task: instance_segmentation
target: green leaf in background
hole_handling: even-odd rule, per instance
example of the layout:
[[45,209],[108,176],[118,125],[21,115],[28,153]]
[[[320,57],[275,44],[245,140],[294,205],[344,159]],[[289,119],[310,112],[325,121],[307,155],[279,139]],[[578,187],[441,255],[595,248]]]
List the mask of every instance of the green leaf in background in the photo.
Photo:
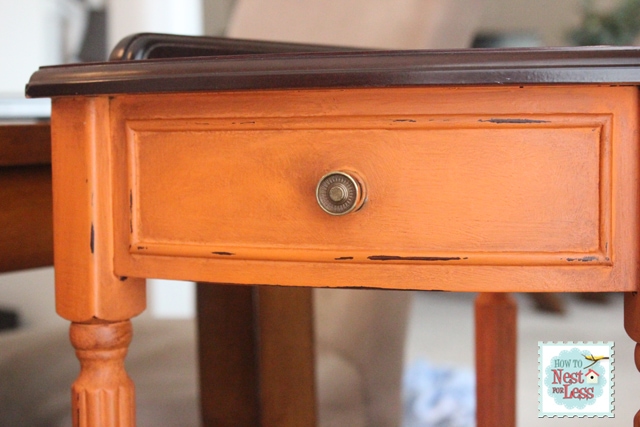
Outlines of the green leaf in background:
[[593,1],[587,1],[583,4],[582,19],[581,25],[569,33],[569,38],[572,44],[585,46],[592,45],[628,45],[633,44],[640,32],[640,0],[624,0],[616,7],[607,11],[600,11],[594,5]]

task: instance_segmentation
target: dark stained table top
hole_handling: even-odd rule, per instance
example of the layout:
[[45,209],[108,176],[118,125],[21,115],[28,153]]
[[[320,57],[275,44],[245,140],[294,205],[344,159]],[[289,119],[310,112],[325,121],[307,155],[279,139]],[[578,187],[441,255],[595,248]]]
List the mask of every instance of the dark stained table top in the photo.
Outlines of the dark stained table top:
[[[355,88],[421,86],[460,86],[578,84],[640,85],[640,47],[599,47],[565,48],[433,50],[393,51],[357,51],[315,46],[209,38],[177,37],[187,55],[180,55],[170,38],[150,35],[136,35],[122,41],[114,51],[109,62],[43,67],[33,75],[25,90],[28,97],[44,97],[140,93],[321,88]],[[197,56],[211,53],[216,56]],[[175,59],[171,56],[188,56]]]

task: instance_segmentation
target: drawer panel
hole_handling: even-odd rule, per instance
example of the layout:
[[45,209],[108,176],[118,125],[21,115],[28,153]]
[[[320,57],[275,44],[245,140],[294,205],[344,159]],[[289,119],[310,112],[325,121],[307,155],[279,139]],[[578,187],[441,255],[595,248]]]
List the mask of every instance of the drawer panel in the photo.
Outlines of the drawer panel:
[[[604,114],[530,114],[523,116],[472,114],[413,114],[408,118],[388,115],[308,117],[233,117],[209,119],[128,120],[126,126],[131,212],[130,253],[256,260],[378,262],[417,262],[504,265],[609,264],[611,160],[611,116]],[[361,178],[369,196],[362,210],[338,217],[325,214],[316,203],[315,189],[320,177],[332,170],[355,171]]]

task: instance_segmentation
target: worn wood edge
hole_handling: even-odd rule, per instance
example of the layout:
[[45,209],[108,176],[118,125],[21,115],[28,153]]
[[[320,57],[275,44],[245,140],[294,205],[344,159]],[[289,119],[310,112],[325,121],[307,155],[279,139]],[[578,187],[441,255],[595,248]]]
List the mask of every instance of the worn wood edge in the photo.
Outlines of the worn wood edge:
[[427,249],[423,251],[371,250],[335,250],[296,248],[291,249],[255,247],[234,247],[210,245],[197,245],[135,241],[131,243],[130,254],[142,257],[152,255],[178,257],[193,257],[203,259],[271,261],[314,262],[352,264],[455,265],[496,266],[572,266],[585,267],[598,265],[605,266],[614,266],[609,255],[598,251],[590,252],[458,252],[432,252]]
[[[630,282],[618,267],[592,266],[588,268],[573,266],[542,267],[538,266],[470,266],[395,264],[344,264],[336,262],[328,269],[326,263],[295,262],[207,260],[192,258],[176,258],[169,261],[167,257],[160,256],[134,257],[116,263],[116,273],[125,277],[162,277],[167,279],[201,281],[250,285],[270,285],[351,288],[365,288],[473,292],[484,290],[495,292],[622,292],[634,290],[635,284]],[[486,287],[480,289],[481,278],[486,278]]]
[[[294,115],[262,117],[241,116],[196,118],[125,118],[125,126],[130,132],[189,131],[238,131],[249,125],[251,130],[278,130],[284,128],[295,130],[349,129],[384,130],[430,130],[463,129],[468,130],[529,129],[586,129],[597,128],[601,132],[610,132],[612,114],[576,112],[572,113],[531,112],[518,112],[493,114],[478,112],[428,114],[423,112],[415,113],[393,113],[364,114],[356,112],[318,116],[300,114]],[[336,91],[319,91],[322,96]],[[423,92],[423,96],[429,96],[428,89]],[[360,92],[365,95],[370,92],[365,89]],[[385,91],[379,94],[383,96],[390,93]],[[278,94],[287,95],[286,90]],[[309,97],[313,97],[313,93],[308,93]]]
[[52,114],[52,160],[55,274],[56,290],[56,311],[62,317],[74,322],[88,322],[94,320],[116,321],[129,319],[141,313],[146,308],[146,287],[143,279],[117,276],[114,271],[113,256],[114,250],[111,181],[113,148],[108,138],[109,121],[108,98],[66,98],[54,100]]

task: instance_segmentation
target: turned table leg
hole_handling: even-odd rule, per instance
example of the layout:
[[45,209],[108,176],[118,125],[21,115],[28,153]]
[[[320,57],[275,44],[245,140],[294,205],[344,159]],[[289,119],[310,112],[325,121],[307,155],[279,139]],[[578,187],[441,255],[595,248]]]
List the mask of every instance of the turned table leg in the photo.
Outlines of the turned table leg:
[[134,384],[125,371],[124,361],[132,336],[131,321],[88,324],[71,323],[70,337],[81,365],[81,372],[72,387],[72,413],[74,426],[82,427],[102,427],[135,426],[134,391]]
[[126,222],[129,218],[113,216],[113,184],[115,142],[110,139],[109,122],[109,102],[107,98],[67,98],[56,101],[52,114],[52,158],[56,308],[59,315],[71,322],[70,337],[81,365],[80,374],[72,388],[73,427],[133,427],[135,423],[134,388],[124,369],[124,360],[132,334],[130,319],[146,309],[145,279],[119,276],[114,265],[114,221]]
[[502,426],[500,427],[514,427],[516,419],[516,375],[517,309],[516,302],[509,293],[480,293],[476,300],[475,307],[476,365],[477,427]]

